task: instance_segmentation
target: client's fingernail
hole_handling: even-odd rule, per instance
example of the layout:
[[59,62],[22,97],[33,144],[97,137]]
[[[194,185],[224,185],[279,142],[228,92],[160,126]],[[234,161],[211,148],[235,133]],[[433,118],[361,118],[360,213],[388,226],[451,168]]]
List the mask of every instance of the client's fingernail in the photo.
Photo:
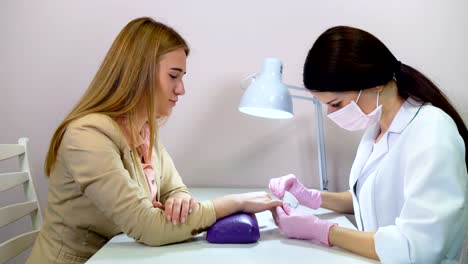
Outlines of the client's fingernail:
[[185,223],[186,219],[187,218],[182,217],[181,219],[181,223]]
[[172,221],[173,225],[176,225],[178,223],[174,220]]
[[167,221],[171,221],[171,217],[169,216],[166,217]]
[[192,212],[192,208],[189,209],[189,214],[193,213]]

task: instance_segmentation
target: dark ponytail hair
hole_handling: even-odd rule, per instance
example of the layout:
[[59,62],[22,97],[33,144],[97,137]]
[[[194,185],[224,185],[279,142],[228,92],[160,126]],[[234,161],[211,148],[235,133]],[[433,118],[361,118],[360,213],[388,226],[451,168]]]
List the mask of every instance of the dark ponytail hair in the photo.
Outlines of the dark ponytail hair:
[[467,151],[468,137],[468,130],[461,117],[442,91],[432,82],[420,72],[408,65],[400,63],[385,45],[378,39],[370,33],[356,28],[344,26],[339,26],[328,29],[320,35],[308,53],[304,66],[303,81],[306,88],[313,91],[324,91],[333,92],[356,91],[366,89],[385,84],[393,79],[396,81],[399,95],[406,99],[410,97],[422,103],[428,102],[446,112],[454,121],[465,144],[465,161],[468,166],[468,155]]

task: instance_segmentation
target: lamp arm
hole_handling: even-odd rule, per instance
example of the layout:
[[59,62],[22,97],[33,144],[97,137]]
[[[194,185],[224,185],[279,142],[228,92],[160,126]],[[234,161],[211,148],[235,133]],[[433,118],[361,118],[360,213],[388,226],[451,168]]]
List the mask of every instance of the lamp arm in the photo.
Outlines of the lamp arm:
[[291,95],[292,98],[300,99],[303,100],[310,101],[314,102],[314,97],[301,96],[297,95]]
[[289,89],[297,90],[302,91],[308,91],[306,88],[302,87],[295,86],[291,85],[287,85],[286,83],[286,87]]
[[321,104],[317,98],[314,96],[312,100],[315,106],[316,122],[317,136],[316,134],[317,142],[318,159],[319,167],[319,172],[321,183],[320,181],[321,186],[321,190],[328,191],[328,182],[326,162],[325,147],[323,129],[323,124],[322,109]]
[[[324,139],[323,130],[323,126],[322,109],[321,104],[316,97],[312,97],[293,95],[291,97],[304,100],[311,101],[314,103],[315,107],[316,121],[317,145],[319,169],[320,183],[320,188],[324,191],[328,191],[328,181],[326,165],[326,160]],[[244,78],[241,82],[241,89],[244,90],[249,86],[251,82],[255,81],[255,79],[259,73],[254,73]],[[307,89],[303,87],[294,86],[285,84],[288,89],[303,91],[307,91]]]
[[[293,99],[294,98],[300,99],[314,102],[315,107],[316,123],[316,131],[318,158],[319,167],[320,185],[321,190],[328,191],[328,181],[326,163],[325,145],[324,140],[323,128],[323,124],[322,109],[321,104],[316,97],[308,97],[304,96],[292,95]],[[288,89],[303,91],[307,91],[306,88],[290,85],[286,85]]]

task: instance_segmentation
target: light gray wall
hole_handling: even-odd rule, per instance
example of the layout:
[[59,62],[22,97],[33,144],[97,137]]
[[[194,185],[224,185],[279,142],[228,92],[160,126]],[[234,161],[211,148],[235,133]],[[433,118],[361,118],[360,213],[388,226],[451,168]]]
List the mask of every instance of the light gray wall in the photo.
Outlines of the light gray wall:
[[[46,207],[47,183],[42,167],[45,153],[54,129],[84,92],[116,35],[127,22],[136,17],[149,16],[173,26],[187,39],[192,49],[188,62],[188,73],[186,77],[186,94],[180,101],[171,118],[162,129],[162,138],[186,183],[190,186],[266,187],[269,178],[293,172],[309,187],[319,187],[313,112],[313,106],[310,102],[294,101],[296,117],[291,120],[268,120],[247,116],[238,112],[237,108],[241,93],[239,82],[242,78],[258,70],[264,58],[270,56],[280,57],[284,64],[284,82],[294,85],[302,85],[302,67],[307,51],[321,32],[334,25],[348,25],[360,27],[373,33],[383,41],[401,61],[422,71],[444,89],[467,122],[468,118],[466,79],[468,67],[467,1],[423,0],[366,1],[362,0],[298,1],[247,0],[225,1],[208,0],[192,1],[131,1],[113,0],[51,1],[1,0],[0,8],[0,143],[15,142],[20,135],[30,137],[32,165],[41,204]],[[344,132],[325,118],[325,128],[330,190],[347,190],[348,174],[361,133]],[[14,194],[1,196],[1,203],[11,200]],[[1,240],[6,236],[0,232]]]

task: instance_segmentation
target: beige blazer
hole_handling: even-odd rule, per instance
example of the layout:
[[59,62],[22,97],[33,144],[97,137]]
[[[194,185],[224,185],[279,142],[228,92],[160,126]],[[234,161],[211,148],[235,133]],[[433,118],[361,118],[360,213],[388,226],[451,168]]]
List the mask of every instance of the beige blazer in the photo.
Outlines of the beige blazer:
[[[150,246],[157,246],[185,240],[205,230],[215,222],[216,218],[212,201],[200,202],[184,224],[174,225],[165,219],[164,211],[153,207],[148,184],[140,162],[136,160],[124,136],[115,121],[108,116],[101,114],[90,114],[73,122],[68,126],[58,151],[57,159],[49,180],[48,206],[45,215],[45,221],[37,238],[27,263],[83,263],[115,235],[123,232],[137,241]],[[160,147],[153,165],[156,173],[157,195],[158,200],[164,203],[169,197],[188,192],[171,159],[164,147]]]

